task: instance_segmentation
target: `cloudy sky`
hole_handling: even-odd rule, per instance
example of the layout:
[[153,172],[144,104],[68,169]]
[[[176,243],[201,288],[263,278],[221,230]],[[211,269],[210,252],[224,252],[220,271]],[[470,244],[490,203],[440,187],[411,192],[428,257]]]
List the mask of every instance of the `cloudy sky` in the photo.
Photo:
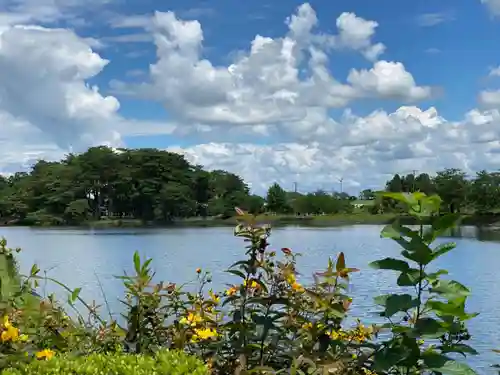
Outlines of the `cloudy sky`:
[[183,153],[192,161],[210,168],[222,168],[242,175],[258,193],[275,180],[290,189],[296,180],[301,191],[338,188],[338,179],[343,178],[343,188],[354,193],[363,188],[378,188],[394,173],[431,172],[448,167],[462,168],[468,172],[500,169],[500,0],[346,0],[301,2],[294,0],[279,1],[195,0],[0,0],[0,174],[26,169],[38,158],[58,159],[70,151],[83,151],[89,146],[105,144],[115,147],[155,147]]

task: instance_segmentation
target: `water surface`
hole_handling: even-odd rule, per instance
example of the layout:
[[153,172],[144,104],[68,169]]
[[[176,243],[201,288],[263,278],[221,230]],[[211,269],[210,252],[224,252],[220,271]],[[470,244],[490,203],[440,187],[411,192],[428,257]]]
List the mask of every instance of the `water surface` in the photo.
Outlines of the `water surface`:
[[[116,299],[122,296],[123,287],[113,276],[133,272],[132,257],[137,249],[143,257],[153,257],[158,280],[179,283],[189,282],[196,277],[195,269],[199,267],[213,272],[214,288],[219,289],[236,280],[224,271],[229,265],[240,258],[244,252],[242,240],[234,237],[232,228],[121,229],[103,230],[79,229],[39,229],[2,227],[0,235],[7,238],[9,246],[24,249],[19,255],[21,271],[27,273],[34,262],[50,276],[59,280],[71,287],[82,287],[82,298],[103,302],[102,286],[112,312],[119,313],[123,307]],[[328,228],[310,228],[288,227],[275,229],[270,240],[272,248],[288,247],[304,255],[298,260],[303,281],[307,281],[313,272],[324,268],[329,257],[334,257],[341,251],[345,252],[348,266],[358,268],[362,271],[353,275],[349,293],[354,297],[352,313],[366,321],[373,320],[375,308],[372,301],[374,296],[395,290],[396,275],[390,272],[373,270],[368,267],[369,262],[384,257],[398,255],[398,247],[391,240],[379,238],[381,226],[359,226]],[[436,267],[449,269],[451,277],[471,287],[473,293],[469,303],[469,311],[479,312],[480,316],[470,322],[473,346],[483,354],[470,359],[471,365],[481,374],[494,373],[488,366],[500,360],[490,349],[500,348],[500,294],[495,288],[500,286],[500,243],[496,235],[489,233],[477,233],[474,228],[465,227],[456,234],[457,249],[441,257]],[[42,291],[49,292],[57,291],[60,296],[65,297],[65,293],[48,284]]]

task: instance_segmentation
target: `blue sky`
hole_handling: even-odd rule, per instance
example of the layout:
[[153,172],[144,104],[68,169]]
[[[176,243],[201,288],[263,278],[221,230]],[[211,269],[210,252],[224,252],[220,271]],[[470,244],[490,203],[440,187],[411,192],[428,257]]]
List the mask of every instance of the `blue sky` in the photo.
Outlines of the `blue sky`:
[[4,174],[27,167],[38,158],[58,158],[70,150],[80,151],[92,145],[105,144],[116,147],[156,147],[186,154],[187,159],[210,168],[224,168],[240,174],[259,192],[275,180],[287,186],[300,179],[303,190],[327,188],[343,177],[345,188],[355,192],[366,187],[380,187],[391,173],[406,173],[414,169],[430,173],[449,167],[459,167],[471,174],[480,169],[497,169],[500,164],[500,73],[499,30],[500,0],[383,1],[353,0],[320,1],[240,2],[229,0],[200,1],[94,0],[84,3],[77,0],[1,0],[0,29],[0,115],[4,123],[4,156],[0,169]]

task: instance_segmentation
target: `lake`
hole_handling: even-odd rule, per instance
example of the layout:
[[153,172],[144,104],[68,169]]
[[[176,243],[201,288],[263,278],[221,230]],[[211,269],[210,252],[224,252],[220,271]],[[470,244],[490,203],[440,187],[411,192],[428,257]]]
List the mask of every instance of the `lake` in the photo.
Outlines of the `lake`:
[[[24,250],[18,255],[21,271],[27,274],[34,262],[49,275],[72,287],[82,287],[81,296],[87,300],[104,301],[101,286],[113,312],[118,314],[123,306],[116,299],[122,296],[123,287],[113,276],[133,272],[132,258],[134,251],[138,250],[142,256],[154,258],[153,265],[157,275],[156,279],[180,284],[196,279],[196,268],[213,271],[214,289],[223,288],[225,284],[234,282],[234,277],[223,272],[227,267],[242,256],[244,252],[242,240],[233,236],[233,227],[204,228],[144,229],[117,229],[103,230],[81,229],[36,229],[16,227],[1,227],[0,236],[7,238],[9,247],[20,247]],[[274,229],[270,241],[272,248],[288,247],[303,254],[298,263],[302,281],[307,282],[313,272],[324,268],[329,257],[334,257],[342,250],[346,255],[347,265],[362,270],[352,276],[349,293],[353,298],[352,313],[366,322],[373,321],[375,308],[372,301],[374,296],[395,290],[396,275],[388,271],[376,271],[368,267],[369,262],[385,257],[399,255],[398,248],[391,240],[380,238],[381,226],[358,226],[327,228],[286,227]],[[495,373],[489,366],[500,361],[500,356],[490,351],[500,347],[500,333],[496,330],[500,325],[500,293],[495,288],[500,286],[500,239],[497,234],[477,233],[474,227],[462,227],[456,234],[457,249],[440,258],[437,267],[449,269],[451,277],[469,286],[473,293],[469,303],[469,311],[479,312],[480,316],[472,320],[469,325],[472,336],[472,344],[482,355],[469,358],[469,363],[481,374]],[[66,298],[66,294],[52,285],[41,286],[41,293],[57,292],[61,297]],[[106,314],[104,307],[101,313]]]

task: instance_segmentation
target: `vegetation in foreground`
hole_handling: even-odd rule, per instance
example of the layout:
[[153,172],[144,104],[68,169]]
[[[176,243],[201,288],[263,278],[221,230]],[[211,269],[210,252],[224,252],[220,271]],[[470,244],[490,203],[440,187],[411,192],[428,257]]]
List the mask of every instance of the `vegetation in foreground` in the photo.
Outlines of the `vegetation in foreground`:
[[[233,207],[237,206],[252,214],[262,216],[260,221],[279,225],[284,224],[333,225],[357,223],[386,223],[386,216],[404,214],[404,206],[395,199],[380,196],[368,189],[362,191],[359,198],[340,192],[317,191],[305,194],[286,191],[277,183],[270,186],[265,197],[251,194],[249,187],[239,176],[222,170],[206,171],[200,166],[190,164],[182,155],[155,149],[113,149],[106,147],[94,147],[79,155],[71,154],[59,162],[38,161],[29,172],[19,172],[7,178],[0,176],[0,225],[87,225],[95,227],[158,225],[177,223],[185,225],[233,225],[235,221]],[[473,180],[457,169],[447,169],[432,177],[425,173],[402,176],[396,174],[385,186],[385,192],[422,192],[428,195],[437,194],[442,198],[440,213],[461,212],[469,215],[472,222],[495,222],[500,204],[500,174],[481,171]],[[484,214],[491,214],[486,220]]]
[[[141,260],[137,252],[133,258],[135,274],[120,276],[126,289],[124,324],[101,316],[97,306],[88,304],[79,297],[80,289],[71,289],[59,283],[69,294],[67,303],[79,316],[75,319],[68,318],[61,304],[53,298],[34,297],[32,291],[40,281],[57,281],[41,276],[37,265],[33,266],[30,275],[23,277],[16,273],[14,253],[3,241],[0,253],[1,298],[0,305],[3,321],[0,331],[0,366],[7,375],[116,373],[125,374],[167,373],[174,374],[365,374],[475,374],[464,360],[456,357],[478,354],[467,342],[470,338],[465,322],[477,315],[464,309],[469,292],[466,286],[443,277],[448,272],[434,269],[433,261],[455,248],[453,243],[434,245],[436,238],[454,226],[459,218],[458,214],[436,215],[441,205],[440,197],[418,194],[389,193],[387,197],[403,203],[409,215],[421,222],[432,219],[432,225],[424,230],[422,223],[414,230],[395,221],[382,231],[382,236],[396,241],[401,247],[401,257],[380,259],[370,265],[376,269],[397,272],[400,292],[376,297],[375,301],[385,324],[373,325],[360,321],[352,327],[345,323],[354,297],[347,294],[350,275],[360,270],[348,266],[344,252],[328,261],[325,269],[314,274],[314,282],[310,285],[302,284],[296,262],[299,254],[288,248],[277,251],[268,247],[270,227],[257,225],[252,217],[238,208],[241,221],[234,233],[247,243],[245,257],[227,270],[236,280],[221,293],[210,289],[211,273],[196,269],[198,286],[193,293],[173,283],[153,283],[152,259]],[[84,316],[78,303],[89,312]]]

